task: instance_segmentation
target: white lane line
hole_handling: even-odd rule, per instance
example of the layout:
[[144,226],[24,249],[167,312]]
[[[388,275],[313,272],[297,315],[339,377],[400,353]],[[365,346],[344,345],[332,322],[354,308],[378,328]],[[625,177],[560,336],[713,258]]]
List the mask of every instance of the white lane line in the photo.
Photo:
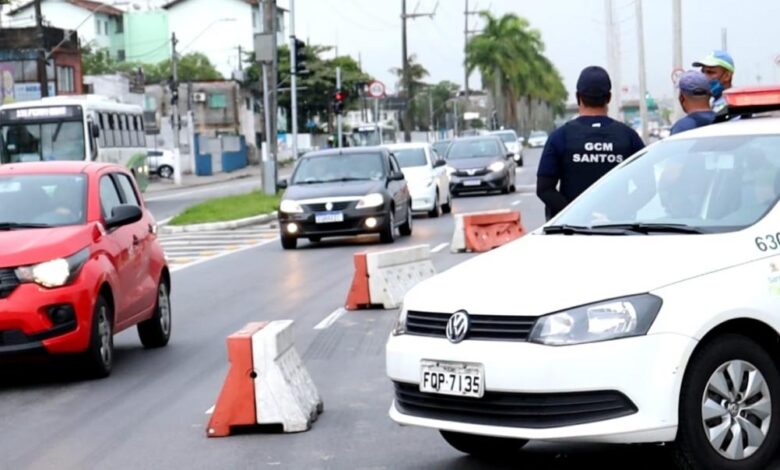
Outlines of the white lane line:
[[279,237],[267,240],[253,245],[249,245],[233,251],[228,251],[209,257],[203,258],[188,264],[170,269],[171,273],[180,271],[208,262],[224,257],[236,254],[245,251],[263,246],[278,241]]
[[205,414],[208,415],[214,414],[213,413],[215,409],[215,405],[213,405],[207,410],[206,410]]
[[518,200],[520,199],[513,201],[511,204],[511,206],[516,206],[521,204],[522,202],[522,200]]
[[441,244],[436,246],[436,247],[431,250],[432,253],[437,253],[441,251],[448,246],[449,246],[449,243],[441,243]]
[[321,330],[325,329],[329,327],[334,323],[342,316],[347,312],[344,308],[339,308],[334,311],[314,327],[315,330]]
[[163,226],[168,224],[174,217],[169,217],[167,218],[156,222],[158,226]]

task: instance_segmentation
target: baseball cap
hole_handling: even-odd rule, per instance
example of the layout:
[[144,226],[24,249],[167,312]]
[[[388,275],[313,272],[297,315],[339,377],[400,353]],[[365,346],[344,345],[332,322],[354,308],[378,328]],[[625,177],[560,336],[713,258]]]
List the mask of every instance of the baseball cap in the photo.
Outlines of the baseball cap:
[[711,67],[718,66],[723,68],[731,72],[735,72],[735,67],[734,60],[728,52],[720,50],[715,50],[702,59],[693,63],[692,66],[696,67],[711,66]]
[[688,70],[681,75],[678,82],[678,87],[681,92],[686,95],[703,96],[707,96],[711,94],[709,80],[706,75],[699,71],[695,70]]
[[602,98],[608,96],[611,91],[611,80],[606,70],[598,66],[589,66],[582,70],[577,83],[577,92],[581,95],[591,98]]

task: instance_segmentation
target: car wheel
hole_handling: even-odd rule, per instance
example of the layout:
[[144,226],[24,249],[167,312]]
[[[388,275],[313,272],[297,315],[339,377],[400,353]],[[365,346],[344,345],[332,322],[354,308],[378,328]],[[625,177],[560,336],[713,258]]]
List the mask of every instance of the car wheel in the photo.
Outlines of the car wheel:
[[442,207],[442,212],[445,214],[450,214],[452,211],[452,196],[453,195],[449,194],[446,202]]
[[511,185],[511,179],[507,174],[507,180],[506,185],[504,185],[501,189],[501,194],[508,194],[510,193]]
[[521,155],[517,163],[517,164],[519,167],[523,167],[524,166],[524,162],[523,155]]
[[173,175],[173,168],[167,165],[163,165],[158,169],[158,173],[161,178],[163,178],[167,179],[172,177]]
[[99,295],[96,301],[93,311],[90,340],[88,348],[84,355],[84,366],[90,376],[97,378],[103,378],[108,376],[111,372],[113,364],[113,337],[112,314],[111,307],[103,295]]
[[485,457],[489,458],[504,457],[519,454],[522,448],[528,441],[524,440],[507,438],[476,435],[441,430],[440,433],[447,443],[458,451],[477,457]]
[[405,223],[400,226],[399,231],[402,236],[411,236],[413,229],[413,216],[411,204],[407,208],[407,214]]
[[322,239],[322,237],[318,236],[310,236],[312,237],[308,237],[309,241],[313,243],[319,243]]
[[437,189],[435,196],[434,205],[434,206],[429,213],[429,217],[433,218],[437,218],[441,216],[442,212],[442,208],[440,202],[440,195]]
[[144,347],[149,348],[159,348],[167,345],[170,338],[172,323],[172,314],[170,298],[170,291],[166,281],[162,278],[158,287],[157,300],[153,316],[149,319],[143,322],[139,323],[137,327],[139,338]]
[[291,250],[296,248],[297,246],[297,238],[295,237],[290,237],[282,234],[281,239],[281,244],[284,250]]
[[385,225],[380,233],[380,241],[387,244],[395,242],[395,221],[394,210],[392,206],[387,216]]
[[723,469],[746,470],[767,468],[777,451],[780,438],[780,374],[769,353],[753,340],[741,335],[732,334],[720,337],[703,346],[690,361],[683,382],[680,399],[679,420],[675,455],[682,469]]

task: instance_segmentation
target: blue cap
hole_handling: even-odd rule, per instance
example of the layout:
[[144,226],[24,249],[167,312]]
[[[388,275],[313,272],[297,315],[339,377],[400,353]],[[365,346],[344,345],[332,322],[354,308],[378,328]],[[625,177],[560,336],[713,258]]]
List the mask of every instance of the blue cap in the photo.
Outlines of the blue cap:
[[715,50],[702,59],[693,63],[692,66],[697,67],[702,67],[706,66],[715,67],[721,67],[731,72],[735,72],[735,64],[733,59],[728,52],[720,50]]
[[589,66],[582,70],[577,83],[577,91],[580,95],[592,98],[606,98],[611,92],[611,80],[606,70],[598,66]]
[[688,70],[681,75],[678,82],[678,87],[681,92],[686,95],[701,96],[708,96],[711,94],[709,80],[705,74],[696,70]]

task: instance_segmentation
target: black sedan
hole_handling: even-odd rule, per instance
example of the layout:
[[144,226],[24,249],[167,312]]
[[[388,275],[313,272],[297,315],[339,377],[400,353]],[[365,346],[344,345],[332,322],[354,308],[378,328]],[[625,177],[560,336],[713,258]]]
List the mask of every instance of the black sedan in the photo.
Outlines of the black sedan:
[[407,236],[412,234],[411,197],[401,169],[394,156],[383,148],[365,148],[335,149],[309,153],[298,161],[290,181],[280,181],[279,186],[286,189],[280,205],[279,216],[282,246],[286,249],[295,249],[298,238],[307,238],[313,242],[318,242],[324,237],[378,233],[383,243],[392,243],[395,239],[397,228],[401,235]]
[[493,135],[485,136],[458,138],[449,146],[446,157],[447,163],[447,170],[450,176],[450,189],[453,196],[466,192],[499,190],[503,193],[514,192],[516,187],[516,164],[514,160],[514,153],[509,151],[500,139]]

